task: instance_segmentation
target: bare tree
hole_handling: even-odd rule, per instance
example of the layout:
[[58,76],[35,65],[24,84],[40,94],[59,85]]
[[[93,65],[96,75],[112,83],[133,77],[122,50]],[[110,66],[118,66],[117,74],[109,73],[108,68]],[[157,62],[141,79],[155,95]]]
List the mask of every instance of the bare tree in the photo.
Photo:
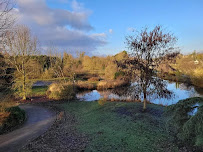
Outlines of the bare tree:
[[53,69],[54,75],[58,78],[62,78],[65,83],[66,81],[64,74],[63,67],[64,67],[63,62],[63,58],[60,52],[56,50],[58,49],[57,48],[53,46],[51,46],[47,49],[47,53],[50,58],[50,67],[52,71]]
[[[0,0],[0,40],[2,43],[2,34],[12,26],[15,20],[15,19],[12,14],[12,10],[14,6],[14,1],[12,0]],[[4,92],[3,94],[7,93],[10,94],[7,90],[11,90],[10,89],[12,83],[11,79],[13,74],[12,74],[11,70],[12,71],[8,64],[5,61],[5,59],[1,51],[0,53],[0,88],[2,89],[1,92],[5,91]],[[2,45],[0,45],[1,49],[0,50],[2,50]]]
[[12,26],[15,21],[15,19],[12,13],[12,11],[14,7],[14,0],[0,0],[0,34],[2,34]]
[[140,32],[136,33],[135,36],[130,36],[126,37],[126,43],[130,51],[129,52],[130,57],[122,62],[119,63],[119,67],[120,67],[131,77],[133,82],[136,82],[133,89],[134,93],[137,98],[143,98],[143,110],[146,110],[147,100],[150,95],[157,95],[154,97],[170,98],[172,94],[167,88],[166,82],[157,76],[158,72],[157,69],[160,64],[164,61],[173,59],[178,53],[173,50],[175,50],[174,45],[177,40],[173,35],[169,33],[165,33],[160,26],[156,26],[151,32],[146,28]]
[[7,31],[4,35],[4,53],[7,58],[8,62],[16,69],[17,73],[21,79],[22,85],[22,95],[24,100],[26,99],[27,93],[27,88],[26,88],[29,77],[28,76],[32,73],[33,75],[33,71],[30,67],[30,63],[32,59],[32,56],[37,54],[37,38],[32,36],[30,31],[29,28],[23,25],[18,25],[20,26],[17,26],[13,29],[9,31]]

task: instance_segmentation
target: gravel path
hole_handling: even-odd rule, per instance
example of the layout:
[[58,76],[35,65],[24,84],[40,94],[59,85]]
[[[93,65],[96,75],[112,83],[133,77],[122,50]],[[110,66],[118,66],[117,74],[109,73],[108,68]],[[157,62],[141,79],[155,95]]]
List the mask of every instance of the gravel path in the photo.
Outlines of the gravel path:
[[67,152],[72,151],[70,152],[80,151],[84,151],[86,146],[87,145],[89,141],[88,137],[84,134],[80,133],[76,128],[77,122],[74,116],[73,115],[63,111],[62,111],[58,113],[57,118],[55,122],[48,131],[43,134],[28,144],[22,149],[20,150],[25,151],[32,151],[39,152],[37,151],[44,152],[59,152],[57,151],[63,152]]
[[44,133],[53,123],[56,118],[54,112],[46,108],[38,106],[30,105],[20,105],[20,108],[24,109],[26,113],[27,117],[27,119],[26,121],[21,128],[15,130],[11,132],[6,134],[0,135],[0,152],[13,152],[17,151],[22,147],[28,143],[30,141]]

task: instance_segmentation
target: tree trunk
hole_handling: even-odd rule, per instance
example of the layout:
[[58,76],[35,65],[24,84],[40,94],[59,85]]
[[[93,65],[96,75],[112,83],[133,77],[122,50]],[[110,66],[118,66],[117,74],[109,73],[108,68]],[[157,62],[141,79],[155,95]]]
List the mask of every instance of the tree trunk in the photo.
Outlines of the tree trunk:
[[144,112],[147,108],[147,102],[146,95],[146,91],[144,91],[144,99],[143,106],[143,110]]
[[25,77],[25,73],[23,76],[23,100],[26,100],[26,84],[25,79],[26,81]]
[[23,100],[26,100],[26,76],[24,64],[24,59],[22,63],[23,75]]

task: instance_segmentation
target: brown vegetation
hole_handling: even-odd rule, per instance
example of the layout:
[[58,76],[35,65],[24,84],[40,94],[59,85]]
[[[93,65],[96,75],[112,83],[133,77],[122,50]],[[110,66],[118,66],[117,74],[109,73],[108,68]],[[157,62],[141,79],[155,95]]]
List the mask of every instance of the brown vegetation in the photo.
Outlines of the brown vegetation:
[[111,89],[120,87],[125,86],[130,84],[130,81],[126,79],[117,79],[115,80],[103,80],[98,82],[97,87],[98,90]]
[[[203,86],[203,53],[199,53],[193,52],[192,54],[186,55],[181,55],[177,56],[175,62],[171,64],[172,63],[161,64],[159,70],[161,72],[160,75],[162,78],[175,81],[182,82],[195,85],[202,88]],[[171,68],[162,68],[165,66],[165,67],[167,66]]]
[[57,100],[68,100],[68,101],[76,98],[76,93],[74,85],[73,85],[70,83],[54,83],[50,85],[48,89],[46,95],[47,93],[47,97],[50,99]]

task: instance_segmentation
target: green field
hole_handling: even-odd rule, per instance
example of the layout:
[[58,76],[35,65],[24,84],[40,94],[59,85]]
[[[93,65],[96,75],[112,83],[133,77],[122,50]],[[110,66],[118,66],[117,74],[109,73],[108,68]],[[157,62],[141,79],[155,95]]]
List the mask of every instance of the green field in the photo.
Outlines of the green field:
[[177,147],[172,141],[173,138],[166,133],[165,122],[166,118],[163,114],[165,107],[160,106],[152,104],[148,106],[148,110],[144,113],[142,111],[142,103],[127,103],[115,102],[107,103],[102,106],[97,103],[99,102],[72,102],[68,103],[65,103],[59,106],[67,112],[75,116],[77,121],[75,127],[82,133],[87,134],[90,139],[90,141],[85,150],[88,151],[136,151],[141,152],[158,151],[178,151]]
[[31,95],[34,96],[42,96],[46,95],[46,92],[48,88],[48,86],[36,86],[32,87],[32,90]]

